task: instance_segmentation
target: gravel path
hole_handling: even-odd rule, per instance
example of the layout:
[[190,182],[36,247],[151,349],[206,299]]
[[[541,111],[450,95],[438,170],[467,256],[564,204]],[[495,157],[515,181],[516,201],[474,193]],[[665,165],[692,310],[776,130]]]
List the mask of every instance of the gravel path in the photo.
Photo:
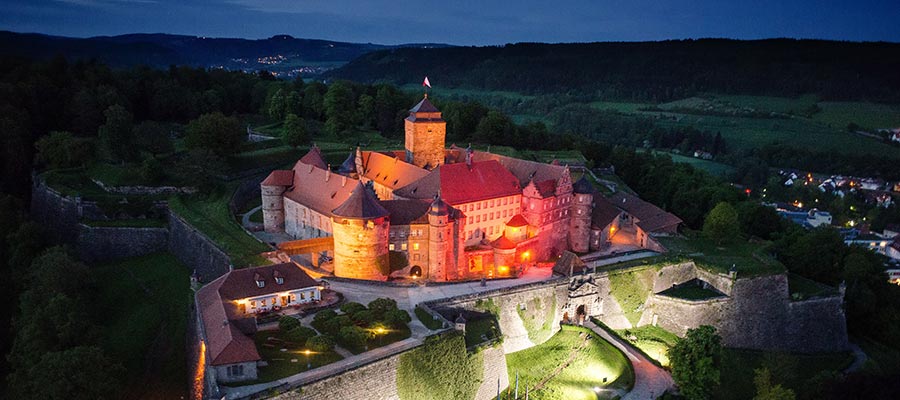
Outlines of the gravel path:
[[624,353],[630,361],[633,367],[635,374],[635,383],[633,389],[622,398],[622,400],[641,400],[654,399],[661,395],[667,390],[675,386],[669,373],[665,370],[655,365],[641,353],[636,350],[629,344],[610,334],[605,330],[599,327],[589,320],[585,320],[584,326],[594,331],[604,339],[611,343]]

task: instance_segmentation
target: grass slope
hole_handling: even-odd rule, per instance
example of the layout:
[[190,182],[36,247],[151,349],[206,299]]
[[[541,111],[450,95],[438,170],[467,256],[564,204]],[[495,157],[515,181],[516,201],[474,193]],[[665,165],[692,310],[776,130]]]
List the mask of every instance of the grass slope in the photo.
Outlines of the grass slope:
[[[634,373],[630,364],[623,354],[612,345],[586,329],[572,326],[563,326],[561,331],[542,344],[506,356],[511,387],[515,385],[515,375],[519,373],[520,385],[520,396],[524,393],[526,385],[531,388],[561,366],[575,353],[574,361],[552,378],[539,390],[534,390],[529,393],[529,398],[537,400],[594,400],[598,397],[592,388],[604,386],[603,379],[607,378],[607,386],[628,389],[634,384]],[[590,339],[585,342],[583,335],[590,335]]]
[[432,336],[425,339],[425,344],[401,355],[397,372],[397,384],[398,392],[400,400],[468,400],[474,398],[483,379],[483,355],[480,351],[470,355],[466,350],[465,339],[459,331],[451,331],[445,334]]
[[[95,272],[99,288],[100,311],[104,316],[104,325],[102,345],[112,358],[120,360],[127,369],[129,377],[123,377],[128,383],[124,398],[134,399],[179,398],[187,395],[187,361],[185,347],[187,324],[192,297],[189,282],[189,270],[172,255],[165,252],[97,266]],[[151,387],[155,390],[147,391]]]
[[636,325],[640,319],[642,313],[641,307],[645,302],[651,291],[656,268],[643,268],[625,272],[611,272],[609,276],[612,296],[616,299],[623,311],[623,312],[632,325]]
[[669,360],[667,356],[668,350],[676,344],[679,338],[675,334],[657,326],[647,325],[640,327],[615,331],[619,336],[628,341],[649,357],[655,360],[663,366],[668,366]]

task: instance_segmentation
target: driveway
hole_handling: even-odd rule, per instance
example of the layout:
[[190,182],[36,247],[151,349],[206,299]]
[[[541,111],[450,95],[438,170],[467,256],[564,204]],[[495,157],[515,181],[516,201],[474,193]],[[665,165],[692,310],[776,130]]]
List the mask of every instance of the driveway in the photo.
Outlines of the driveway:
[[624,400],[639,400],[654,399],[661,395],[666,391],[674,387],[674,383],[669,373],[665,370],[655,365],[641,353],[636,350],[629,344],[610,334],[605,330],[599,327],[589,320],[585,320],[584,326],[592,330],[604,339],[614,345],[627,356],[633,367],[635,374],[635,383],[633,389],[622,398]]

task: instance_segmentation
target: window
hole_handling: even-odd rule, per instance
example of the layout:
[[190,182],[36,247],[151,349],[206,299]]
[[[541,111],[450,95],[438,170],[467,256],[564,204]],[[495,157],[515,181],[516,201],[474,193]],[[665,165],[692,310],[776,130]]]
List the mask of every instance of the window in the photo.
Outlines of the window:
[[261,280],[257,280],[256,283],[259,288],[263,288],[265,285],[265,281]]
[[508,204],[508,198],[503,198],[503,203],[501,204],[506,205]]
[[476,205],[476,209],[479,210],[481,209],[481,203],[477,203]]
[[407,249],[407,243],[402,243],[401,245],[401,249],[402,251],[406,251]]
[[277,284],[282,285],[284,282],[284,278],[279,276],[274,278]]
[[414,261],[420,261],[420,255],[418,254],[414,254]]
[[483,201],[482,203],[482,207],[487,208],[487,201]]
[[477,215],[479,216],[476,216],[476,218],[475,222],[478,223],[481,221],[481,215]]
[[468,217],[468,224],[473,224],[474,220],[474,218],[472,217]]
[[389,237],[392,239],[396,238],[395,237],[395,232],[391,231]]
[[494,200],[490,200],[490,207],[494,207]]
[[395,249],[395,244],[391,243],[389,245],[389,249],[390,251],[394,251]]
[[413,243],[413,250],[419,250],[420,246],[420,244],[418,243]]
[[250,301],[250,304],[251,308],[256,308],[256,301]]
[[230,376],[243,376],[244,374],[244,369],[243,365],[232,365],[227,368],[227,374]]

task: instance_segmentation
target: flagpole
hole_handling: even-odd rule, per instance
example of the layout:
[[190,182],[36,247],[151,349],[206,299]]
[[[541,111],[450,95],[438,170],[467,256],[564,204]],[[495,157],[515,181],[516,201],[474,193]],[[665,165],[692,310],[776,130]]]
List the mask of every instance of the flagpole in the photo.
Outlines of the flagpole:
[[497,385],[497,395],[496,400],[500,400],[500,393],[501,395],[500,388],[500,379],[498,376]]
[[519,379],[519,377],[518,370],[517,372],[516,370],[516,375],[515,390],[514,399],[517,400],[518,400]]

